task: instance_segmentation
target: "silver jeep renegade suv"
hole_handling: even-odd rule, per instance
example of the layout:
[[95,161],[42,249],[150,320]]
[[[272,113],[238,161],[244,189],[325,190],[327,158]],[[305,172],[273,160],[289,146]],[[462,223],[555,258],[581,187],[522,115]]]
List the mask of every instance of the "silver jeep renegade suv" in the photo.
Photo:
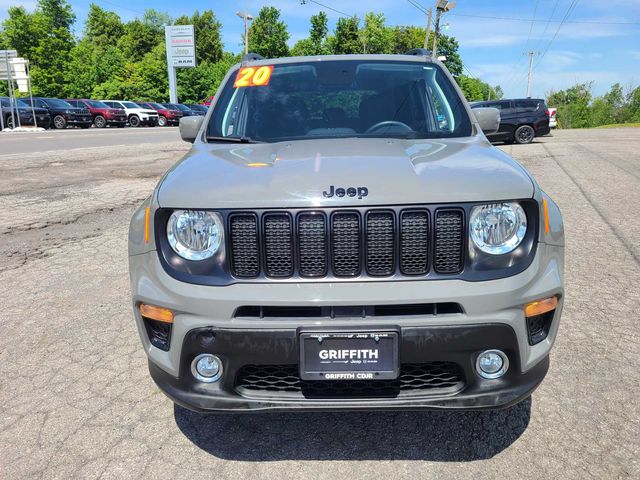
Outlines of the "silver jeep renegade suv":
[[338,409],[498,408],[508,406],[528,397],[546,375],[563,305],[564,232],[560,210],[521,165],[489,144],[483,132],[497,131],[499,111],[487,108],[471,111],[455,81],[442,64],[420,50],[404,55],[363,55],[304,57],[266,60],[251,54],[229,72],[206,116],[181,119],[180,134],[194,146],[162,179],[131,220],[129,254],[134,314],[154,382],[175,402],[197,412]]

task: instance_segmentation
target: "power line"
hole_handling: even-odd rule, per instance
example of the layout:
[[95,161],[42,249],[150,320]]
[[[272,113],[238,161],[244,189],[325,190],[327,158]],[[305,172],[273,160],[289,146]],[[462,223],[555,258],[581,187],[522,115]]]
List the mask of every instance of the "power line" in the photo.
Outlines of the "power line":
[[423,13],[428,14],[428,10],[413,0],[407,0],[408,2],[419,10]]
[[488,19],[492,19],[509,21],[528,22],[544,22],[559,23],[582,24],[609,25],[640,25],[640,22],[631,22],[609,21],[602,21],[576,20],[563,22],[560,20],[549,20],[530,18],[503,17],[499,16],[479,15],[457,13],[449,13],[449,15],[454,16]]
[[319,2],[315,0],[300,0],[301,4],[303,5],[307,3],[313,3],[346,17],[356,17],[356,15],[354,14],[349,14],[341,11],[329,6]]
[[99,3],[110,5],[110,6],[125,10],[142,15],[144,15],[144,12],[143,12],[126,7],[106,0],[95,0]]
[[526,42],[525,47],[526,48],[528,47],[531,36],[531,35],[535,21],[537,10],[539,4],[539,0],[536,0],[536,2],[534,8],[533,18],[532,18],[529,31]]
[[566,23],[568,18],[575,8],[580,0],[573,0],[566,12],[562,20],[553,36],[546,46],[541,55],[536,63],[535,68],[539,65],[545,56],[549,49],[551,45],[555,40],[562,26]]

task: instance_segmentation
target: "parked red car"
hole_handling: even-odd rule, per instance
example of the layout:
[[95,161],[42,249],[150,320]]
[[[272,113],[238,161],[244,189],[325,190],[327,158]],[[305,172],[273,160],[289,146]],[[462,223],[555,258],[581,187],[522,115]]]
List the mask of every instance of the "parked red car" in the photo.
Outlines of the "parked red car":
[[98,128],[103,128],[107,126],[116,126],[120,128],[124,127],[127,122],[127,117],[125,111],[121,109],[114,109],[99,101],[87,99],[67,99],[66,101],[75,107],[86,108],[91,112],[93,119],[93,124]]
[[158,126],[174,125],[178,125],[183,113],[178,110],[171,110],[164,106],[158,103],[154,102],[135,102],[139,105],[145,108],[152,109],[158,111],[159,119]]

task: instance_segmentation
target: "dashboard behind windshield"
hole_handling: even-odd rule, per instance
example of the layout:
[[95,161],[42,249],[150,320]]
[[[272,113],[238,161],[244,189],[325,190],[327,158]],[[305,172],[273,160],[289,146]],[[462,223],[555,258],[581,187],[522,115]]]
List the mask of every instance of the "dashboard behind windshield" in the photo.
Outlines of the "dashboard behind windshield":
[[413,62],[348,60],[333,60],[274,65],[268,80],[260,77],[257,85],[235,87],[238,71],[233,72],[221,93],[208,126],[207,137],[249,138],[255,141],[272,142],[295,139],[354,137],[437,138],[471,136],[471,124],[462,99],[439,66],[431,63]]

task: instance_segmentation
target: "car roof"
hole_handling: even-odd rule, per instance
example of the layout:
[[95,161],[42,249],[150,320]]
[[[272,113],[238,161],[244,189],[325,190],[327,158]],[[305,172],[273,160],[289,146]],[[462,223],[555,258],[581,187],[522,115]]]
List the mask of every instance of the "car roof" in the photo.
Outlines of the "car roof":
[[243,59],[242,64],[249,63],[252,65],[273,65],[288,64],[306,62],[317,60],[318,61],[363,61],[378,60],[395,62],[436,63],[440,62],[427,56],[423,55],[387,54],[350,54],[348,55],[329,55],[301,56],[274,58],[267,59],[247,60]]

